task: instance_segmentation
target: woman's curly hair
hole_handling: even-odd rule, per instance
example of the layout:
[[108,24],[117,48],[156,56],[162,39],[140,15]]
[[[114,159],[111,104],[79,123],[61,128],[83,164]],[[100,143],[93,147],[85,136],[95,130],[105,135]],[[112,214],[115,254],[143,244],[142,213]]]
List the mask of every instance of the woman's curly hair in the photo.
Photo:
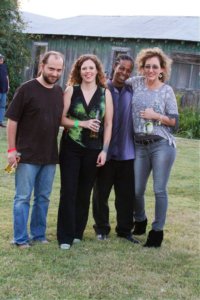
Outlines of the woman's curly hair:
[[67,86],[72,86],[77,84],[81,84],[82,80],[80,73],[81,67],[84,62],[88,60],[92,60],[93,61],[95,65],[97,70],[96,83],[98,85],[102,87],[107,87],[106,82],[106,78],[105,74],[103,70],[103,66],[101,62],[97,56],[93,54],[83,54],[85,55],[81,55],[74,63],[71,70],[68,81],[67,82]]
[[163,68],[164,69],[159,79],[163,82],[167,81],[170,78],[171,70],[172,59],[167,56],[160,48],[156,47],[152,48],[150,48],[142,49],[138,54],[135,61],[137,68],[138,72],[143,75],[144,67],[147,59],[154,57],[156,57],[159,59],[161,68]]

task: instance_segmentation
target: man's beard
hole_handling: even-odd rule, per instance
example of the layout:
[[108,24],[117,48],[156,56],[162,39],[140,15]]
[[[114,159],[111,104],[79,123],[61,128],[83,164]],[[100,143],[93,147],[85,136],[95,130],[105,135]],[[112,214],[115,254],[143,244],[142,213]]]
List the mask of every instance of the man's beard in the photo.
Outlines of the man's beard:
[[56,83],[59,79],[57,76],[56,78],[52,76],[47,76],[47,75],[43,73],[43,75],[42,73],[43,79],[46,83],[51,85]]

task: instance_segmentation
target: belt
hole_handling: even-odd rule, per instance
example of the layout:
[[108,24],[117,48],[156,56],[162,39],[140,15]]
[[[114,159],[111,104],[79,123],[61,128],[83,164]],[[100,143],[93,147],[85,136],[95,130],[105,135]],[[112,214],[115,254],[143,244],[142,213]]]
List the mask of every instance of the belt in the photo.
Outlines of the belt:
[[157,142],[161,140],[162,140],[162,138],[158,138],[156,139],[149,139],[139,140],[135,140],[135,142],[136,144],[147,145]]

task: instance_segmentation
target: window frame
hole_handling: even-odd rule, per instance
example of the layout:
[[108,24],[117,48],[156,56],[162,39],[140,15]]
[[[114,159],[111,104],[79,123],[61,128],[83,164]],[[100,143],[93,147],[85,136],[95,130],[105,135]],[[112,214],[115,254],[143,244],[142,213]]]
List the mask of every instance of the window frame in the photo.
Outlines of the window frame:
[[[37,76],[38,68],[40,60],[44,53],[48,51],[48,42],[33,42],[33,51],[32,56],[33,62],[31,68],[31,72],[32,78],[38,77]],[[37,54],[37,50],[39,47],[44,48],[42,51],[39,51],[39,55]]]
[[[175,52],[171,54],[172,61],[173,60],[171,76],[170,83],[172,86],[178,90],[195,90],[199,91],[200,89],[200,82],[199,85],[200,80],[196,79],[194,81],[195,71],[195,67],[199,68],[199,73],[197,68],[197,73],[200,78],[200,54],[192,54],[177,52]],[[183,80],[180,75],[180,80],[178,79],[179,77],[178,75],[181,74],[184,66],[186,67],[184,68],[189,68],[188,74],[186,74],[186,70],[184,74],[188,76],[188,80],[185,80],[189,83],[186,85],[181,84],[181,80]],[[175,84],[173,81],[173,77],[176,78]]]

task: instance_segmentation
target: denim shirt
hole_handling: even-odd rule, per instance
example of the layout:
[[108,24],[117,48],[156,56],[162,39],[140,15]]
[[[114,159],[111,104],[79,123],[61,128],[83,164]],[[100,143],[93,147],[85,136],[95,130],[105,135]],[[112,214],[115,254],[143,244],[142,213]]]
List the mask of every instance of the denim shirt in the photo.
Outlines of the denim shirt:
[[113,159],[114,160],[127,160],[134,159],[135,155],[133,139],[133,134],[132,111],[132,94],[133,96],[132,87],[125,85],[120,92],[117,88],[114,87],[110,79],[108,82],[108,87],[111,92],[113,100],[114,111],[113,120],[112,135],[107,157],[107,160]]

